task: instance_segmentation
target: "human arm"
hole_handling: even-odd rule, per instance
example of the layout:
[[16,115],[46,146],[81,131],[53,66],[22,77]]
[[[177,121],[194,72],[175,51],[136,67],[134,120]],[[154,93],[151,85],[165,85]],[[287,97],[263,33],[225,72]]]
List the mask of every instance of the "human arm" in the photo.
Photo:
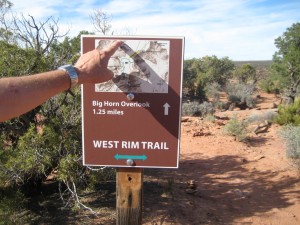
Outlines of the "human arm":
[[[53,96],[70,88],[70,78],[67,72],[63,70],[57,70],[33,75],[18,77],[0,78],[0,123],[11,118],[18,116],[27,112],[46,101]],[[82,55],[77,62],[74,67],[78,75],[78,84],[89,83],[98,83],[106,81],[112,78],[113,74],[107,67],[109,59],[121,44],[123,42],[115,41],[107,48],[100,50],[96,49]]]

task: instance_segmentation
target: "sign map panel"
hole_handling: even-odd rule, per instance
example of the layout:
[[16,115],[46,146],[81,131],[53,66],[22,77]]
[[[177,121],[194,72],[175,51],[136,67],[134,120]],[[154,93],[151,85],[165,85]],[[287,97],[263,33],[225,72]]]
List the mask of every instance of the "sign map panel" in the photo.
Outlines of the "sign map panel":
[[[108,68],[114,72],[114,77],[111,81],[96,85],[95,92],[120,92],[143,93],[168,93],[169,65],[169,41],[139,40],[125,40],[123,44],[114,55],[109,62]],[[112,41],[105,41],[96,39],[96,45],[98,48],[102,48],[109,44]]]

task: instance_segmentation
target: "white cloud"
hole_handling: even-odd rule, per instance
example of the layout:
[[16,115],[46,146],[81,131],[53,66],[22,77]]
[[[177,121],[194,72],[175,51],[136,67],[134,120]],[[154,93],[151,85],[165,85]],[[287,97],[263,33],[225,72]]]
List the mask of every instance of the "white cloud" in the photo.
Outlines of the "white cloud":
[[93,27],[90,21],[89,16],[95,8],[101,8],[107,13],[112,15],[112,28],[118,33],[125,29],[133,32],[133,34],[142,35],[185,36],[186,40],[185,56],[189,58],[194,57],[201,57],[205,55],[215,55],[219,57],[229,56],[232,59],[237,60],[260,59],[270,59],[275,51],[274,43],[274,39],[283,33],[293,23],[300,20],[300,15],[298,11],[300,2],[289,0],[282,2],[267,0],[233,0],[229,1],[223,0],[126,0],[112,0],[108,1],[90,0],[83,1],[79,0],[64,2],[60,0],[31,0],[30,3],[22,0],[12,0],[14,7],[17,11],[32,15],[38,18],[43,18],[51,16],[60,17],[60,23],[62,28],[71,28],[71,34],[75,35],[81,30],[87,30],[92,31]]
[[26,15],[30,15],[38,19],[45,17],[47,15],[53,15],[57,13],[57,11],[53,9],[53,8],[59,4],[60,4],[60,1],[56,0],[47,1],[43,0],[30,0],[30,2],[22,0],[12,0],[11,2],[14,4],[13,9],[14,10],[20,13],[23,13],[26,17]]
[[[189,8],[188,10],[182,11],[177,10],[163,9],[153,15],[145,12],[141,11],[136,15],[129,13],[125,16],[121,16],[113,21],[113,27],[120,29],[125,24],[129,24],[136,29],[138,34],[182,35],[186,37],[186,57],[196,57],[214,54],[221,57],[228,56],[236,60],[261,59],[270,59],[275,51],[274,43],[274,39],[281,34],[291,24],[294,19],[290,18],[296,13],[292,13],[290,8],[288,12],[282,11],[272,12],[272,8],[253,7],[248,1],[220,1],[186,1],[186,4],[181,2],[183,8]],[[162,1],[166,5],[170,1]]]
[[145,11],[147,12],[149,11],[148,6],[153,1],[143,0],[138,1],[134,0],[125,0],[127,1],[121,0],[111,0],[113,1],[109,1],[108,4],[104,5],[104,10],[112,14],[122,14],[122,13],[128,15],[131,11],[134,15],[135,13],[140,14],[141,11]]

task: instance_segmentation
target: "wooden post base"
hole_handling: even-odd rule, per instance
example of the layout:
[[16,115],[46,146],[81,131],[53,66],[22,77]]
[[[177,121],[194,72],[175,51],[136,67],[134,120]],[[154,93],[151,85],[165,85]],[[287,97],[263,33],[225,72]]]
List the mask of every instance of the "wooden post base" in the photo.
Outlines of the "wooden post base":
[[116,205],[117,211],[117,225],[142,225],[142,209],[143,187],[143,168],[117,168],[116,182],[117,206]]

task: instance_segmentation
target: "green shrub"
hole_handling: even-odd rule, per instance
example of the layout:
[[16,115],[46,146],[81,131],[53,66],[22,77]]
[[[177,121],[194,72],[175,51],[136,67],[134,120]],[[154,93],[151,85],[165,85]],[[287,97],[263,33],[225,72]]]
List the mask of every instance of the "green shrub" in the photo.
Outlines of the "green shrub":
[[279,88],[277,84],[276,86],[276,81],[272,81],[271,79],[263,79],[259,82],[258,86],[259,84],[260,89],[268,93],[279,93]]
[[224,128],[225,134],[236,137],[235,138],[235,140],[240,141],[245,141],[247,137],[248,130],[247,129],[247,122],[239,120],[237,117],[236,113],[229,121],[225,126]]
[[13,189],[1,188],[0,191],[0,225],[5,225],[24,224],[25,222],[25,218],[22,219],[19,215],[22,212],[25,199],[22,193],[18,190]]
[[108,181],[115,181],[116,177],[116,170],[115,168],[105,167],[100,167],[93,168],[89,167],[89,171],[90,173],[88,178],[87,189],[88,190],[97,190],[97,188],[100,184],[101,187],[101,182],[103,181],[107,182]]
[[293,104],[289,105],[279,105],[278,110],[278,115],[275,116],[274,121],[279,124],[282,125],[286,125],[290,124],[295,125],[295,126],[300,125],[300,98],[296,98]]
[[300,169],[300,126],[296,126],[288,125],[283,128],[280,133],[282,138],[284,139],[286,147],[286,154],[289,159]]

